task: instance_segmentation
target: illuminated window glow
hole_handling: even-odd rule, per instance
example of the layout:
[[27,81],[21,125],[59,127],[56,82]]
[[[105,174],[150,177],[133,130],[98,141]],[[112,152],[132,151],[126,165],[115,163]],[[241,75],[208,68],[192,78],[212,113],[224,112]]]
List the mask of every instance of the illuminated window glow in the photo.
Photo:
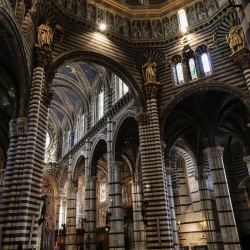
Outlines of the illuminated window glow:
[[210,75],[211,73],[211,68],[207,53],[204,53],[201,55],[202,63],[205,75]]
[[47,149],[50,144],[50,136],[48,132],[46,134],[46,142],[45,149]]
[[116,75],[116,93],[117,99],[116,99],[117,101],[124,95],[128,92],[128,88],[126,84],[119,78]]
[[184,9],[182,9],[178,11],[179,20],[180,22],[179,21],[180,25],[180,29],[184,32],[185,32],[188,26],[188,23],[186,13]]
[[197,73],[194,60],[192,57],[190,60],[189,58],[189,65],[191,76],[191,78],[192,80],[197,79]]
[[176,66],[176,70],[178,82],[179,84],[183,84],[184,82],[184,77],[183,73],[182,64],[180,63],[179,62]]
[[104,112],[104,92],[103,90],[99,93],[98,98],[98,120],[103,116]]

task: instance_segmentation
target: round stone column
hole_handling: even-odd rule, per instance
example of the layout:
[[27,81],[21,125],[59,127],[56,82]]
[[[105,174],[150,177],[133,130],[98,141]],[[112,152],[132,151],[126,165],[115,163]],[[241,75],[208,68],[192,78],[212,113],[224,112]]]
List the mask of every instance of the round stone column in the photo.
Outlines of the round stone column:
[[212,176],[215,198],[218,216],[221,230],[223,244],[225,250],[239,250],[241,249],[235,220],[229,190],[225,171],[223,159],[223,147],[211,147],[204,150],[204,152],[207,156]]
[[86,224],[85,222],[86,227],[85,230],[86,230],[84,242],[84,249],[92,250],[96,250],[96,185],[97,177],[95,176],[88,176],[85,189],[85,204],[86,220]]
[[206,235],[208,250],[218,250],[224,247],[222,245],[219,240],[221,237],[221,235],[217,236],[221,232],[216,231],[215,222],[214,218],[213,213],[212,205],[208,188],[207,181],[209,175],[205,173],[200,173],[202,174],[195,174],[194,176],[195,178],[198,182],[200,198],[200,202],[203,220],[204,225],[203,226],[206,233]]
[[145,230],[144,225],[142,222],[141,210],[139,207],[143,201],[142,192],[142,182],[139,180],[137,180],[132,182],[132,191],[133,211],[133,223],[134,231],[133,229],[134,249],[137,250],[145,250],[146,248],[146,234]]
[[122,194],[122,172],[123,166],[122,162],[116,161],[112,163],[112,173],[113,179],[111,182],[109,179],[109,185],[111,185],[113,190],[111,199],[112,199],[112,202],[109,208],[112,215],[111,214],[110,221],[109,242],[109,249],[122,249],[120,250],[125,249],[124,234],[124,220],[123,215]]

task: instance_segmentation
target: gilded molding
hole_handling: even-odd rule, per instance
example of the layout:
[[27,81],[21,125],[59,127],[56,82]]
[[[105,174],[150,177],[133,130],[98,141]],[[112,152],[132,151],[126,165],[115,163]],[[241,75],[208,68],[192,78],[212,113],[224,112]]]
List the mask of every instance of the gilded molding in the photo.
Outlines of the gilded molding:
[[209,158],[222,157],[223,155],[224,148],[220,147],[211,147],[204,150],[205,155]]

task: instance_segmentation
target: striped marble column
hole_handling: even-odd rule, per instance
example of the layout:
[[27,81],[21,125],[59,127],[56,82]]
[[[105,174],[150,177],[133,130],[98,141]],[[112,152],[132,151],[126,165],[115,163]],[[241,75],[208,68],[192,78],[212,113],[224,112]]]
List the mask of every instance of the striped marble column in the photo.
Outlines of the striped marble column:
[[[168,197],[170,212],[171,222],[173,235],[174,249],[178,250],[179,248],[178,233],[176,221],[175,207],[174,202],[173,192],[172,185],[172,181],[171,176],[173,171],[170,167],[166,167],[166,181],[168,189]],[[167,164],[166,164],[167,166],[169,165]]]
[[[160,135],[156,95],[159,85],[160,84],[145,84],[144,88],[147,96],[147,109],[149,117],[149,121],[142,125],[139,121],[139,132],[142,166],[142,177],[143,183],[144,201],[147,201],[149,205],[146,208],[146,220],[148,221],[147,230],[147,249],[173,249],[174,247],[172,230],[170,212],[168,197],[168,192],[165,179],[163,166]],[[157,211],[157,216],[155,216],[155,211]]]
[[209,174],[202,173],[198,174],[193,175],[198,182],[200,198],[201,209],[203,220],[203,226],[205,229],[207,242],[208,250],[218,250],[223,248],[222,243],[219,239],[221,238],[220,232],[216,231],[215,220],[213,214],[213,210],[209,192],[207,183],[208,175]]
[[225,250],[234,250],[241,249],[235,220],[229,190],[225,171],[223,159],[223,147],[211,147],[204,150],[204,152],[207,156],[212,176],[215,198],[218,216],[220,225],[223,244]]
[[123,163],[118,161],[114,161],[116,162],[113,162],[111,172],[112,170],[113,179],[112,181],[108,180],[109,186],[111,186],[113,190],[112,195],[112,204],[109,208],[112,215],[110,218],[109,244],[109,249],[125,249],[124,234],[124,221],[123,214],[122,193],[122,175]]
[[[17,121],[16,119],[12,119],[9,124],[9,131],[10,141],[9,148],[7,156],[7,163],[5,171],[4,185],[2,191],[1,201],[0,212],[0,224],[3,224],[2,225],[6,223],[6,214],[8,217],[8,211],[13,209],[15,206],[15,204],[9,204],[9,195],[11,192],[12,188],[13,174],[15,163],[15,159],[18,141],[17,126]],[[11,222],[9,226],[11,227]]]
[[3,186],[5,173],[5,169],[1,169],[0,172],[0,204],[1,202],[1,198]]
[[85,226],[86,224],[86,229],[84,244],[84,248],[91,250],[96,250],[96,185],[97,177],[95,176],[88,176],[87,181],[85,178],[85,184],[86,182],[85,189],[85,205],[86,221]]
[[250,174],[250,156],[247,156],[242,159],[245,161],[245,162],[247,166],[249,176]]
[[145,230],[144,225],[141,221],[142,219],[141,210],[139,206],[141,205],[143,200],[142,193],[142,182],[138,180],[132,182],[132,191],[133,211],[133,225],[134,229],[133,231],[134,245],[134,249],[137,250],[146,250],[146,234]]

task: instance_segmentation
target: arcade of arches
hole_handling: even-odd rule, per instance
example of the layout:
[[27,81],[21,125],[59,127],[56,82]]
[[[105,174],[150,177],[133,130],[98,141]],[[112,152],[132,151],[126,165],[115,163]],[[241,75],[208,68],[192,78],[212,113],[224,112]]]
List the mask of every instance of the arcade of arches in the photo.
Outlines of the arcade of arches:
[[186,250],[248,250],[250,243],[250,85],[249,20],[248,1],[236,1],[237,5],[221,0],[168,1],[164,0],[56,0],[0,0],[0,220],[0,249],[36,249],[133,250],[159,249]]

